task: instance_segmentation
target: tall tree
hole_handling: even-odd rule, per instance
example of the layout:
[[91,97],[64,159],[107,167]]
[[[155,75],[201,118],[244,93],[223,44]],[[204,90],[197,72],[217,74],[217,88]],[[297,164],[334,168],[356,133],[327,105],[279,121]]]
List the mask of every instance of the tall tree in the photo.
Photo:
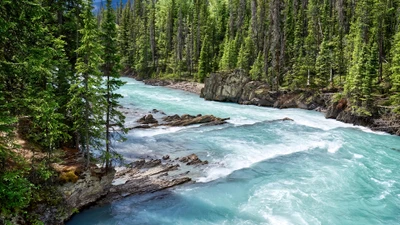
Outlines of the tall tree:
[[90,166],[90,148],[97,148],[101,145],[100,141],[104,139],[103,132],[103,108],[105,104],[104,91],[101,86],[102,82],[100,67],[102,63],[101,57],[102,53],[102,47],[99,42],[99,34],[95,18],[92,12],[93,4],[92,0],[87,0],[84,5],[84,10],[81,16],[84,22],[84,27],[79,30],[82,37],[80,46],[77,50],[78,56],[76,67],[76,73],[70,91],[72,98],[68,104],[72,116],[74,120],[74,124],[73,128],[76,133],[76,138],[83,148],[86,155],[86,167]]
[[106,133],[105,138],[106,146],[106,150],[103,155],[103,159],[105,162],[105,167],[107,171],[111,166],[113,156],[112,147],[112,142],[115,135],[118,134],[114,127],[118,127],[123,134],[125,132],[124,125],[124,115],[116,109],[119,105],[118,100],[123,96],[115,92],[118,89],[125,83],[119,79],[121,68],[117,45],[117,30],[115,22],[115,12],[111,5],[112,1],[111,0],[107,0],[104,19],[101,25],[102,30],[101,41],[104,48],[103,55],[103,63],[102,68],[105,78],[105,89],[106,107],[105,125]]
[[211,53],[211,49],[209,39],[207,34],[204,38],[203,43],[202,49],[201,50],[199,62],[199,66],[197,80],[200,82],[204,82],[205,77],[211,72],[212,72],[212,68],[211,61],[213,57],[212,57]]
[[390,68],[392,75],[391,73],[391,78],[392,86],[391,91],[393,92],[392,96],[393,104],[396,108],[396,112],[400,113],[400,30],[399,28],[394,37],[392,51],[391,50],[392,57],[391,68]]

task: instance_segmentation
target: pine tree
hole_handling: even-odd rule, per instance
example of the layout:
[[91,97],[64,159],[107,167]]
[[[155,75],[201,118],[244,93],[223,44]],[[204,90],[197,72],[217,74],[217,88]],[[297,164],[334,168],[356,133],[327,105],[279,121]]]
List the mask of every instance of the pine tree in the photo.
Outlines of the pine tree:
[[373,25],[372,20],[372,9],[373,5],[371,0],[363,0],[358,3],[356,10],[357,19],[352,26],[352,34],[354,38],[354,47],[350,64],[350,68],[348,78],[346,79],[345,92],[349,97],[354,111],[356,114],[364,116],[371,116],[372,97],[371,95],[374,91],[374,81],[377,77],[377,61],[376,30]]
[[327,34],[326,34],[321,44],[319,53],[316,60],[316,74],[314,79],[314,83],[317,87],[322,88],[327,86],[329,82],[333,79],[333,63],[334,65],[333,52],[332,45],[327,39]]
[[199,63],[198,76],[198,82],[204,82],[204,80],[208,73],[210,73],[212,69],[211,64],[212,56],[210,50],[210,45],[208,37],[208,35],[207,34],[204,38],[202,47],[200,55]]
[[308,4],[308,9],[307,7],[308,12],[307,19],[308,17],[307,37],[305,38],[304,47],[305,52],[304,65],[306,71],[307,69],[307,87],[313,84],[314,77],[315,73],[315,64],[318,51],[319,41],[319,37],[318,26],[317,21],[319,20],[318,15],[318,5],[316,0],[311,0]]
[[395,111],[399,113],[400,113],[400,29],[398,29],[398,30],[394,37],[392,49],[391,51],[392,59],[390,70],[391,72],[391,80],[392,86],[391,90],[393,94],[392,94],[391,98],[393,102],[393,104],[396,108]]
[[262,53],[260,52],[259,51],[257,58],[252,66],[250,71],[249,73],[252,80],[260,80],[262,77],[264,70],[264,57]]
[[248,35],[245,39],[240,48],[238,55],[238,60],[237,67],[246,70],[244,71],[249,71],[251,66],[252,65],[254,61],[254,57],[255,49],[253,40],[251,36],[253,32],[252,31],[251,27],[249,27]]
[[230,40],[227,38],[226,37],[225,44],[223,50],[223,54],[220,62],[219,69],[222,70],[226,70],[233,69],[236,67],[237,61],[237,53],[236,42],[237,38]]
[[105,138],[106,146],[106,150],[102,157],[105,163],[106,170],[110,169],[112,160],[115,154],[112,150],[112,142],[114,138],[118,138],[115,140],[122,140],[124,137],[114,137],[118,134],[117,131],[114,131],[114,127],[118,127],[122,133],[125,133],[124,124],[124,115],[116,109],[119,105],[118,100],[123,97],[115,91],[125,83],[118,78],[120,77],[119,73],[121,68],[117,45],[117,31],[115,21],[115,12],[111,5],[111,0],[107,0],[105,17],[101,25],[102,31],[101,40],[104,48],[103,57],[103,64],[102,68],[105,78],[105,89],[106,107],[105,125],[106,133]]
[[[133,48],[132,50],[131,44],[133,44],[132,40],[130,39],[131,37],[132,32],[131,27],[133,23],[132,19],[131,5],[129,0],[127,3],[120,12],[121,13],[119,21],[119,27],[118,32],[119,30],[118,40],[120,52],[122,59],[121,59],[123,67],[125,68],[129,68],[133,66],[132,58],[130,57],[132,53]],[[121,0],[121,4],[122,6],[122,2]]]
[[68,104],[72,116],[74,120],[74,124],[73,128],[77,136],[76,138],[83,148],[86,155],[86,167],[88,168],[90,164],[90,148],[99,148],[101,145],[100,141],[104,139],[103,130],[104,121],[103,120],[103,108],[105,104],[104,91],[101,86],[102,82],[100,67],[101,63],[102,47],[98,41],[99,36],[95,18],[92,12],[92,0],[85,1],[83,14],[82,12],[81,16],[84,22],[84,27],[79,31],[82,37],[81,42],[81,46],[77,49],[78,57],[76,68],[77,71],[70,89],[70,93],[72,98]]

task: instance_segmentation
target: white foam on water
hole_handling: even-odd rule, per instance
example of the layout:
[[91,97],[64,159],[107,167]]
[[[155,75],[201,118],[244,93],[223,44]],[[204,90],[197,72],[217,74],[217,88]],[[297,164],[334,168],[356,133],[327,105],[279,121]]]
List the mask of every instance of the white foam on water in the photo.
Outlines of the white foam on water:
[[334,143],[327,143],[321,140],[317,141],[311,141],[307,143],[300,143],[296,142],[265,145],[240,141],[231,140],[230,142],[221,143],[222,148],[232,153],[226,155],[222,160],[215,160],[220,163],[212,163],[205,171],[206,175],[197,179],[197,182],[208,182],[228,175],[237,170],[249,167],[254,164],[262,161],[280,156],[287,155],[316,148],[324,148],[333,149],[330,151],[336,151],[342,146],[338,146]]
[[378,198],[378,200],[382,200],[386,198],[386,196],[390,194],[388,191],[383,191]]
[[[129,132],[135,136],[140,137],[151,137],[162,134],[174,133],[182,130],[190,128],[190,127],[172,127],[160,126],[160,127],[149,129],[136,129],[132,132]],[[194,126],[190,126],[192,127]]]
[[377,179],[373,178],[370,179],[376,183],[388,188],[392,187],[395,182],[396,184],[396,181],[392,180],[385,181],[381,181]]
[[329,153],[336,153],[343,145],[344,144],[340,141],[336,141],[334,142],[328,142],[327,144],[327,148]]
[[291,225],[294,223],[292,223],[288,220],[285,218],[281,216],[268,215],[267,213],[267,215],[263,215],[269,222],[272,225]]
[[344,128],[353,127],[353,125],[340,122],[335,120],[327,119],[323,117],[319,118],[314,116],[311,117],[299,115],[296,115],[291,118],[297,123],[297,124],[320,129],[326,131],[338,128]]
[[249,125],[254,124],[261,121],[256,120],[243,117],[234,117],[227,121],[228,122],[235,125]]
[[363,131],[363,132],[376,134],[381,135],[390,135],[390,134],[385,132],[379,131],[374,131],[367,127],[355,125],[352,126],[354,127]]
[[364,157],[364,156],[360,154],[356,154],[354,153],[353,155],[355,159],[365,158]]

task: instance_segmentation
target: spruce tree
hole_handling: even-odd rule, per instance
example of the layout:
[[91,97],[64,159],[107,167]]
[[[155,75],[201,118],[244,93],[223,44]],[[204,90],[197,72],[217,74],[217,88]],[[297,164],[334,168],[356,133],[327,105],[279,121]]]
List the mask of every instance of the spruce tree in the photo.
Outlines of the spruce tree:
[[236,67],[237,61],[237,55],[236,42],[237,38],[230,40],[227,38],[226,37],[225,44],[223,50],[223,54],[219,66],[220,70],[228,70],[233,69]]
[[391,72],[391,77],[392,89],[391,87],[392,94],[391,98],[393,102],[392,104],[395,106],[395,111],[399,113],[400,113],[400,29],[398,29],[398,30],[394,37],[392,49],[391,51],[392,59],[390,70]]
[[120,75],[119,73],[121,68],[117,45],[117,31],[115,21],[115,12],[111,5],[111,0],[107,0],[105,15],[105,17],[101,25],[102,30],[101,41],[104,48],[103,55],[103,63],[102,68],[105,78],[104,87],[105,85],[106,111],[105,122],[106,136],[105,134],[106,149],[102,157],[104,161],[106,170],[110,169],[112,160],[116,154],[112,151],[112,146],[113,140],[123,140],[123,136],[117,137],[119,133],[113,128],[118,127],[121,133],[125,133],[124,124],[124,115],[116,109],[119,105],[118,100],[123,97],[115,91],[125,83],[119,79]]
[[212,56],[210,53],[210,45],[208,37],[208,35],[207,34],[204,38],[202,47],[200,55],[199,63],[198,76],[198,82],[204,82],[204,80],[208,73],[210,73],[212,69],[211,64]]
[[252,80],[260,80],[262,77],[264,70],[264,54],[263,56],[262,52],[259,52],[257,58],[252,66],[250,71],[249,73]]
[[333,66],[334,62],[333,57],[333,53],[332,46],[328,39],[326,34],[321,44],[319,53],[316,60],[316,75],[314,79],[314,83],[317,87],[322,88],[327,86],[333,75]]
[[252,64],[253,64],[254,60],[255,49],[253,40],[251,36],[253,32],[252,31],[251,26],[249,26],[248,36],[245,39],[241,46],[238,54],[238,58],[237,67],[246,70],[244,71],[249,71]]
[[92,12],[92,0],[85,1],[83,14],[82,12],[81,16],[84,22],[84,27],[79,31],[82,37],[79,48],[77,50],[78,57],[76,67],[76,73],[70,89],[70,93],[72,97],[68,105],[74,121],[73,128],[75,132],[77,140],[81,145],[86,156],[86,167],[88,168],[90,164],[90,148],[99,148],[101,145],[101,141],[104,137],[103,107],[105,106],[104,91],[102,87],[102,81],[100,67],[102,63],[101,57],[102,53],[102,47],[99,42],[99,36],[95,17]]
[[376,30],[372,23],[372,19],[373,14],[371,9],[373,5],[371,0],[364,0],[357,3],[356,11],[357,19],[352,26],[352,34],[354,38],[354,46],[350,66],[349,74],[346,80],[345,92],[349,97],[354,112],[359,115],[366,116],[371,116],[372,93],[374,92],[374,81],[377,77],[377,61]]

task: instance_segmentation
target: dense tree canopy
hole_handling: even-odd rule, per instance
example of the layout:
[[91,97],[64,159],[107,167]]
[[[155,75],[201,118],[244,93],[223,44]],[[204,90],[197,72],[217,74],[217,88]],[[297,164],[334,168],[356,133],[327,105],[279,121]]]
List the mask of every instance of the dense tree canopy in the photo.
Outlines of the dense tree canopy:
[[129,1],[118,9],[120,30],[119,41],[122,48],[121,55],[125,68],[132,68],[137,75],[144,77],[156,77],[173,74],[175,78],[193,78],[201,81],[212,71],[240,68],[246,70],[253,79],[261,79],[269,84],[273,89],[288,88],[344,88],[344,92],[350,99],[356,113],[368,115],[374,97],[378,95],[384,98],[388,96],[397,96],[388,99],[388,104],[398,105],[398,90],[396,74],[397,60],[395,35],[398,31],[399,17],[398,9],[400,2],[396,0],[377,1],[373,0],[286,0],[282,1],[268,0],[222,0],[197,1],[173,0],[139,0]]

